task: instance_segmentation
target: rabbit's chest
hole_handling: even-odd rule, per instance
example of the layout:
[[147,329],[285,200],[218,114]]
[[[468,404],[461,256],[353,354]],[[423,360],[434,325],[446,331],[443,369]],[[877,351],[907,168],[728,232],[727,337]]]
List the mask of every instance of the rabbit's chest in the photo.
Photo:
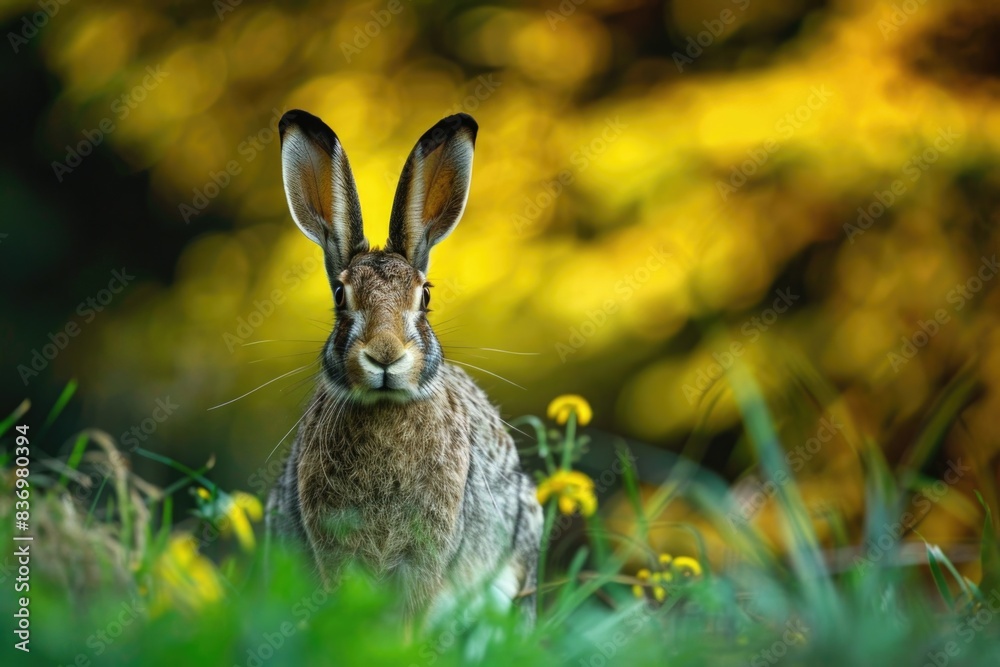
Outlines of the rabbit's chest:
[[460,448],[454,451],[428,441],[426,433],[414,442],[384,437],[362,438],[356,432],[320,456],[305,457],[300,465],[304,514],[323,543],[347,556],[358,557],[377,572],[389,572],[404,564],[438,562],[453,552],[460,538],[460,516],[468,466],[468,454]]

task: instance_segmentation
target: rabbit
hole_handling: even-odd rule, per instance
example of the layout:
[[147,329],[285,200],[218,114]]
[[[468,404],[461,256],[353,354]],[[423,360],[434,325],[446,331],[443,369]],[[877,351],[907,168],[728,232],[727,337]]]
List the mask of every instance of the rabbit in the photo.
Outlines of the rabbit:
[[444,118],[422,136],[406,160],[394,198],[386,248],[371,247],[365,238],[355,181],[340,140],[321,119],[295,109],[284,114],[279,123],[284,188],[292,218],[305,236],[322,247],[335,307],[335,325],[322,351],[318,385],[301,421],[288,458],[268,500],[268,531],[275,539],[303,545],[327,587],[336,586],[348,561],[356,560],[377,577],[391,579],[398,588],[408,620],[439,616],[479,589],[506,607],[519,606],[518,616],[529,627],[534,621],[537,570],[543,519],[534,484],[521,469],[516,447],[495,406],[464,370],[447,363],[427,317],[432,290],[427,278],[430,249],[454,231],[464,211],[470,186],[477,122],[464,112]]

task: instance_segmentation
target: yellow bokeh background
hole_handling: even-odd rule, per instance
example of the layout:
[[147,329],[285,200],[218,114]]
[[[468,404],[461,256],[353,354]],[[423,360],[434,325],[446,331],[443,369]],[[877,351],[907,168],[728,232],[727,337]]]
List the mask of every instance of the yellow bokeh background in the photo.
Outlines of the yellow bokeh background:
[[[571,392],[589,396],[599,429],[675,450],[704,417],[709,433],[725,433],[741,420],[726,388],[697,389],[699,378],[737,342],[771,399],[779,403],[799,388],[790,366],[807,367],[835,391],[815,417],[834,411],[894,457],[906,453],[908,436],[960,368],[974,368],[979,391],[946,441],[952,450],[972,441],[985,462],[998,454],[998,292],[988,279],[960,311],[951,297],[997,249],[1000,124],[999,74],[977,63],[970,13],[991,11],[976,4],[774,0],[653,3],[639,0],[532,3],[216,3],[182,19],[166,4],[107,1],[63,5],[41,39],[44,58],[62,87],[46,139],[54,153],[76,137],[62,128],[93,126],[153,68],[167,73],[107,138],[126,171],[148,171],[152,199],[178,225],[196,228],[213,215],[231,220],[230,227],[206,229],[183,250],[172,282],[137,284],[99,324],[100,335],[73,359],[94,405],[122,405],[139,417],[155,397],[171,395],[184,407],[158,437],[177,450],[196,429],[208,429],[242,475],[252,474],[296,420],[309,388],[308,367],[216,412],[207,410],[312,361],[331,324],[331,298],[318,251],[291,223],[281,188],[277,115],[298,107],[322,117],[341,137],[356,176],[369,239],[382,243],[399,170],[415,139],[441,117],[460,110],[472,114],[480,125],[470,201],[458,230],[431,255],[437,324],[449,356],[507,378],[523,390],[484,372],[473,372],[509,416],[540,411],[552,395]],[[812,499],[841,494],[851,513],[860,509],[854,453],[842,436],[812,464],[828,472],[805,494]],[[892,356],[941,308],[951,317],[913,358],[894,365]],[[870,210],[896,181],[902,190],[866,230],[859,227],[859,209]],[[750,323],[772,306],[782,289],[795,294],[794,303],[764,328]],[[240,168],[224,188],[211,185],[231,162]],[[816,425],[778,423],[803,440]],[[249,336],[239,336],[239,321],[264,314]],[[727,10],[735,18],[717,35],[706,32]],[[750,463],[748,451],[738,448],[729,474]],[[719,403],[708,413],[704,397],[717,394]]]

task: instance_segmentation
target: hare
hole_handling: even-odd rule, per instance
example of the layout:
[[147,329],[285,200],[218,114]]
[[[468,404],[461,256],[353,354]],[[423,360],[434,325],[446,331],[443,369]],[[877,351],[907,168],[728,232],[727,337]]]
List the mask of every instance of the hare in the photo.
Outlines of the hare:
[[481,589],[507,606],[518,603],[528,624],[532,623],[542,516],[533,482],[521,470],[514,442],[487,396],[463,370],[447,363],[427,317],[432,288],[426,276],[431,248],[451,233],[463,214],[469,191],[477,123],[466,113],[445,117],[422,136],[405,162],[392,207],[388,242],[383,250],[371,247],[364,235],[356,183],[339,139],[323,120],[296,109],[285,113],[280,122],[283,181],[291,216],[304,234],[323,249],[335,307],[335,325],[321,353],[321,371],[317,389],[302,419],[283,472],[268,499],[268,533],[304,546],[325,585],[336,586],[345,564],[354,558],[377,577],[390,579],[398,587],[408,618],[431,617],[455,606],[461,597]]

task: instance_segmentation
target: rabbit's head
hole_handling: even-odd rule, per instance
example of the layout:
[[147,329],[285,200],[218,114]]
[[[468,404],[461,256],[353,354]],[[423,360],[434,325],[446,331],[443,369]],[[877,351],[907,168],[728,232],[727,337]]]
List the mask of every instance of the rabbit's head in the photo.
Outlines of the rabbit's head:
[[317,117],[297,109],[284,114],[280,122],[283,182],[292,217],[305,236],[322,247],[335,305],[335,325],[322,354],[323,374],[330,390],[367,402],[382,400],[405,401],[427,396],[442,361],[441,347],[427,319],[431,288],[426,276],[430,249],[454,230],[464,211],[470,184],[475,138],[479,126],[468,114],[457,114],[443,119],[420,138],[404,165],[391,212],[388,241],[384,250],[371,248],[365,236],[355,182],[342,145],[332,130]]

